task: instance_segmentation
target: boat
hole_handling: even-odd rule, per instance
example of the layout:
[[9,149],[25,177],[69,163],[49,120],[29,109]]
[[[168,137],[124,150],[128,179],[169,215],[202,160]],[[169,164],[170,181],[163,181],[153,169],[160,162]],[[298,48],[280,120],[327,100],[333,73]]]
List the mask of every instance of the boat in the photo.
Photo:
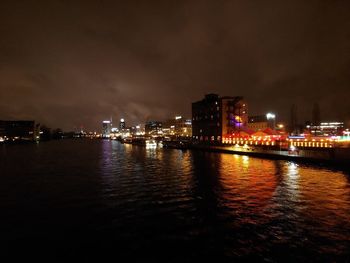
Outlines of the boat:
[[146,147],[147,148],[156,148],[157,146],[157,142],[153,139],[149,139],[145,141]]

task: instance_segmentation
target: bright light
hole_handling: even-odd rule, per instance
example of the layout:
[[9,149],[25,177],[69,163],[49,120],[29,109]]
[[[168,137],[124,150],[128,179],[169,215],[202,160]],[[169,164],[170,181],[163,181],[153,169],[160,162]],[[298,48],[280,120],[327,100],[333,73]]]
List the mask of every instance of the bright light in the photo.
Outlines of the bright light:
[[146,145],[146,149],[153,149],[157,147],[157,144],[155,140],[147,140],[145,141]]
[[105,120],[104,122],[103,120],[103,123],[110,124],[110,121],[109,120]]
[[275,117],[275,114],[271,113],[268,113],[267,112],[266,117],[268,120],[271,119],[275,119],[276,115]]
[[175,119],[178,120],[182,118],[182,116],[176,116]]
[[121,117],[120,122],[124,122],[124,119],[122,118]]

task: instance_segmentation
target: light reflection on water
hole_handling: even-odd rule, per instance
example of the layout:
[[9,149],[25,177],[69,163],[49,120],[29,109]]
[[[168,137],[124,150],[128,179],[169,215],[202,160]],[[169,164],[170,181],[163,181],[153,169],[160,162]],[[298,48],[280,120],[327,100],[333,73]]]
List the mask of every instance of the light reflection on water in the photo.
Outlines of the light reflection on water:
[[[332,253],[345,256],[349,247],[350,216],[349,187],[349,178],[340,171],[332,171],[285,161],[276,161],[260,159],[237,155],[158,149],[145,149],[133,146],[125,146],[125,150],[132,156],[127,160],[133,164],[125,165],[129,177],[136,178],[130,174],[138,170],[143,181],[132,181],[137,184],[127,186],[136,189],[134,193],[140,194],[135,199],[142,208],[143,204],[141,200],[157,204],[148,209],[160,211],[164,210],[180,220],[184,220],[194,234],[186,237],[191,239],[201,236],[209,242],[217,242],[221,245],[220,252],[230,257],[251,257],[252,254],[266,258],[270,257],[268,252],[274,251],[272,258],[278,259],[281,252],[289,253],[293,252],[295,260],[305,259],[303,253],[307,250],[306,259],[312,255],[317,259],[332,258]],[[118,180],[112,191],[122,192],[126,189],[123,181]],[[208,236],[214,235],[225,232],[217,241],[211,240]],[[114,171],[123,169],[116,159]],[[146,194],[140,195],[144,190]],[[128,189],[128,193],[133,193]]]
[[[65,245],[80,252],[91,251],[116,251],[121,255],[152,260],[175,261],[213,258],[217,260],[238,259],[260,261],[287,261],[303,261],[347,261],[350,249],[350,190],[349,175],[342,172],[293,162],[258,159],[246,156],[166,149],[152,149],[103,140],[87,142],[64,141],[23,147],[9,147],[1,152],[2,183],[0,188],[3,198],[3,237],[19,237],[27,245],[36,235],[32,229],[41,233],[42,240],[53,240],[59,234],[74,241]],[[54,230],[56,225],[60,225],[59,231]],[[26,156],[25,161],[21,161],[20,156]],[[17,194],[27,191],[30,195]],[[28,216],[28,210],[36,212]],[[57,250],[62,249],[62,245],[57,245]],[[13,160],[19,160],[20,166]],[[47,206],[49,211],[43,210]]]

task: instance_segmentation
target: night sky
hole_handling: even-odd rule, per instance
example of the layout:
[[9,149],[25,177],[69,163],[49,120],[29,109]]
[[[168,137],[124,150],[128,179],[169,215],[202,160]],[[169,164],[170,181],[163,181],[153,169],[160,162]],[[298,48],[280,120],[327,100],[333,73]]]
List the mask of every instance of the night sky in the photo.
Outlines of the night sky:
[[300,122],[311,118],[312,106],[317,101],[320,106],[322,120],[350,119],[350,1],[199,1],[80,1],[60,0],[30,1],[2,0],[0,6],[0,119],[34,119],[53,128],[59,127],[69,131],[83,125],[86,130],[100,129],[102,120],[111,116],[116,120],[123,116],[129,125],[143,123],[148,119],[164,119],[180,114],[190,117],[191,111],[191,102],[199,100],[207,93],[213,92],[221,95],[244,96],[248,102],[250,114],[261,114],[273,110],[281,120],[289,121],[289,111],[293,103],[297,105]]

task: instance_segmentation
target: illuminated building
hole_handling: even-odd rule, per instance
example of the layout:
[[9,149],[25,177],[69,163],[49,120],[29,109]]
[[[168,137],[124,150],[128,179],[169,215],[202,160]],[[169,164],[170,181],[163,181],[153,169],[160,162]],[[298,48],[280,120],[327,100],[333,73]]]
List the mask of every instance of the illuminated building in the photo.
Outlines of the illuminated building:
[[35,121],[25,121],[21,120],[23,121],[0,121],[0,137],[1,141],[10,140],[34,141],[39,139],[39,134],[40,130],[39,128],[39,124],[35,124]]
[[112,124],[111,121],[107,120],[105,120],[104,122],[103,120],[102,127],[102,137],[105,138],[109,138],[111,133],[112,128]]
[[331,122],[322,122],[318,125],[308,125],[306,126],[310,131],[312,135],[317,136],[327,136],[342,135],[342,133],[344,129],[344,122],[340,122],[335,121]]
[[158,135],[162,134],[162,122],[158,121],[148,121],[145,125],[145,131],[146,135]]
[[248,109],[247,104],[241,96],[233,97],[220,97],[216,94],[207,94],[203,100],[192,103],[192,140],[214,143],[218,143],[222,141],[223,136],[236,133],[239,134],[247,128],[248,116]]
[[250,116],[249,115],[247,127],[253,131],[258,131],[267,129],[268,128],[273,129],[277,128],[275,126],[275,114],[271,113],[267,113],[266,115]]
[[144,129],[143,130],[140,123],[139,125],[133,126],[131,128],[131,134],[134,136],[140,136],[145,134]]
[[164,122],[163,125],[162,130],[163,128],[163,133],[165,136],[176,137],[191,137],[192,133],[192,122],[190,119],[186,119],[181,116],[177,116],[173,119],[170,119]]
[[124,119],[122,118],[121,117],[119,125],[119,129],[120,131],[126,128],[126,124]]

